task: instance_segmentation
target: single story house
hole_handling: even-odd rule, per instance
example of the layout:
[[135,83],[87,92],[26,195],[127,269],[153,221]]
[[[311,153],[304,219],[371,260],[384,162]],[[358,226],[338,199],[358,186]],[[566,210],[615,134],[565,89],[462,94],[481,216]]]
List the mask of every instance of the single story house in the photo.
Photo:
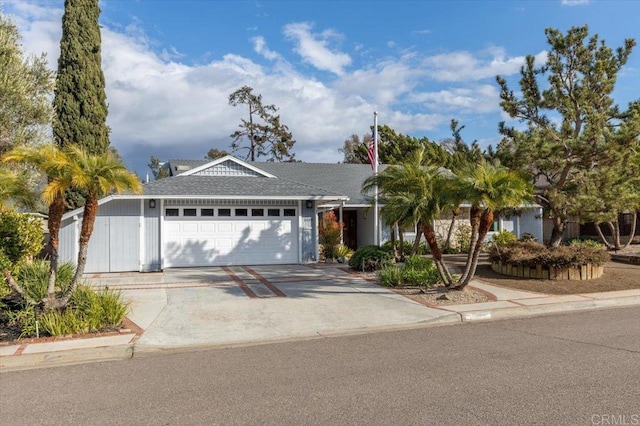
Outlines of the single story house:
[[[318,229],[319,215],[328,210],[335,210],[344,227],[343,235],[345,244],[353,248],[374,243],[374,221],[369,197],[361,194],[362,182],[373,173],[369,165],[355,164],[246,162],[229,155],[212,161],[172,160],[167,163],[169,177],[145,184],[143,195],[111,195],[100,200],[94,231],[89,246],[86,273],[137,271],[155,271],[173,267],[312,263],[318,260]],[[496,230],[507,229],[519,235],[526,232],[542,238],[541,207],[533,205],[522,209],[519,215],[496,220]],[[60,260],[75,262],[82,214],[82,208],[64,214],[60,234]],[[383,241],[389,238],[388,227],[381,231]]]

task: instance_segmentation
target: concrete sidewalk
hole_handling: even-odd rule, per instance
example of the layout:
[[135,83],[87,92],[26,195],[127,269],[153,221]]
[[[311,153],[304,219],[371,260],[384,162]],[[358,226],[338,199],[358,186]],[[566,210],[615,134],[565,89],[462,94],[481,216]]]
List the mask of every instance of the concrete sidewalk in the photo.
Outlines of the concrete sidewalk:
[[474,304],[428,307],[363,279],[338,267],[311,268],[299,265],[178,269],[154,274],[104,274],[88,277],[93,286],[120,289],[124,298],[132,304],[128,319],[133,323],[130,332],[91,338],[30,342],[0,346],[0,369],[4,371],[72,363],[131,358],[137,353],[188,350],[330,336],[475,321],[518,317],[606,307],[640,305],[640,290],[556,296],[509,289],[474,281],[470,285],[495,296],[495,301]]

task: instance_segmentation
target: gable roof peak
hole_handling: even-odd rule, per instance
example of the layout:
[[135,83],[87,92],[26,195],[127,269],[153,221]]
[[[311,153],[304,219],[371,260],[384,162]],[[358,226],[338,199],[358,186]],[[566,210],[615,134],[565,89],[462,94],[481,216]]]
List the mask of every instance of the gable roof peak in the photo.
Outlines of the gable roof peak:
[[276,176],[265,171],[254,165],[241,160],[231,155],[226,155],[226,156],[216,159],[181,173],[176,176],[183,176],[196,175],[208,169],[211,169],[226,162],[231,162],[256,174],[257,175],[268,178],[276,178]]

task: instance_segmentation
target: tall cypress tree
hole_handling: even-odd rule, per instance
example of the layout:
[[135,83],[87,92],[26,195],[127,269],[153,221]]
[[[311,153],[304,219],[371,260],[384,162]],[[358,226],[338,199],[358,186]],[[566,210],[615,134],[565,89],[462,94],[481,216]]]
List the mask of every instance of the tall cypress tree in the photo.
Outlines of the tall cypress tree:
[[106,124],[107,110],[104,75],[101,66],[101,38],[98,20],[100,13],[97,0],[65,0],[65,10],[62,20],[62,37],[55,91],[54,105],[56,116],[53,126],[53,133],[56,143],[61,146],[73,143],[83,146],[89,153],[96,154],[104,153],[109,147],[109,129]]

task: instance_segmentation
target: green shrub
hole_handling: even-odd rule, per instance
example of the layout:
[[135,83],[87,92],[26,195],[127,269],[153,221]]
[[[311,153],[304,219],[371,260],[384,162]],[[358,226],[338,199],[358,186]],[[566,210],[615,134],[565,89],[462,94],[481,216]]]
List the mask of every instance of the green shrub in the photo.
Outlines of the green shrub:
[[54,311],[38,314],[33,306],[26,306],[19,310],[5,312],[9,326],[18,326],[21,332],[20,337],[36,337],[36,320],[37,319],[41,336],[59,336],[117,329],[124,319],[129,309],[128,304],[123,302],[120,293],[109,290],[104,290],[97,292],[90,288],[80,285],[73,293],[65,310],[60,312]]
[[349,265],[352,269],[362,271],[372,271],[381,269],[384,267],[393,263],[393,258],[392,254],[378,246],[370,245],[359,247],[349,260]]
[[435,267],[423,270],[407,268],[403,268],[402,275],[403,282],[407,285],[417,286],[421,286],[429,288],[431,287],[440,280],[440,276],[436,268]]
[[[413,249],[413,245],[412,242],[408,241],[403,241],[403,247],[400,247],[400,243],[399,240],[396,240],[396,245],[398,252],[401,256],[405,256],[410,255]],[[382,244],[381,248],[390,252],[391,253],[392,252],[392,248],[391,241],[386,241],[386,242]]]
[[463,223],[458,226],[454,233],[454,237],[456,242],[456,248],[459,253],[465,253],[469,251],[470,247],[472,230],[471,226],[465,223]]
[[87,286],[79,286],[71,296],[69,306],[62,312],[52,311],[39,316],[40,327],[43,333],[53,336],[76,334],[94,332],[104,330],[117,329],[120,325],[128,312],[128,305],[122,301],[120,293],[109,290],[103,290],[97,292]]
[[396,287],[402,285],[403,282],[402,277],[401,268],[395,265],[391,265],[383,269],[378,272],[378,279],[382,285],[390,287]]
[[431,287],[440,280],[439,274],[431,259],[424,258],[419,256],[412,256],[407,259],[403,265],[399,267],[394,265],[382,269],[378,274],[378,279],[383,285],[395,287],[401,285],[420,286]]
[[44,314],[39,318],[39,322],[41,330],[48,335],[53,336],[63,336],[90,332],[92,329],[88,322],[82,316],[79,311],[72,309],[67,309],[62,312],[53,311]]
[[492,238],[493,242],[500,247],[503,247],[515,242],[518,240],[515,234],[511,232],[506,230],[502,230],[502,231],[495,233]]
[[424,241],[419,244],[419,248],[417,254],[420,255],[425,255],[431,253],[431,251],[429,245]]
[[335,255],[338,259],[339,258],[349,259],[353,254],[353,250],[352,250],[348,247],[346,245],[340,244],[336,247],[335,251]]
[[414,255],[409,257],[405,261],[403,266],[407,268],[418,269],[422,270],[423,269],[431,269],[434,265],[432,260],[418,255]]
[[601,242],[588,237],[579,237],[577,238],[573,238],[566,241],[565,244],[569,246],[582,246],[587,247],[604,249],[605,245]]
[[610,256],[604,249],[582,245],[563,246],[548,248],[542,244],[535,242],[515,242],[503,247],[493,248],[490,252],[490,259],[493,261],[500,261],[504,263],[515,265],[521,265],[532,267],[539,265],[546,268],[554,268],[575,267],[583,265],[588,263],[596,265],[602,265],[609,260]]
[[22,260],[31,258],[38,254],[44,245],[42,224],[40,219],[32,215],[20,213],[10,210],[2,210],[0,213],[0,246],[5,255],[12,263],[16,263]]
[[16,326],[20,331],[19,338],[30,337],[36,337],[36,309],[31,305],[27,305],[20,309],[12,311],[8,310],[5,311],[6,319],[9,326]]
[[[17,280],[31,299],[37,301],[41,300],[46,296],[49,278],[49,274],[50,262],[45,260],[38,259],[31,261],[22,261],[15,265],[16,272],[15,275]],[[58,264],[58,269],[56,279],[56,286],[58,291],[66,291],[72,279],[74,272],[74,266],[70,263],[64,263]]]

